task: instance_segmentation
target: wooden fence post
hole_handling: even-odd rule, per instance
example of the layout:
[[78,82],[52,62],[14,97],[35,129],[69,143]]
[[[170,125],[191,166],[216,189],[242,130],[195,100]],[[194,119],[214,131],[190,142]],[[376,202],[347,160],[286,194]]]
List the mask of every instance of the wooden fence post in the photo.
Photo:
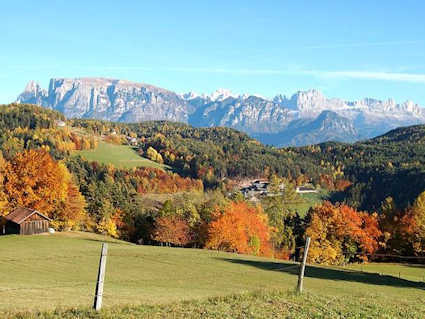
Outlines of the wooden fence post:
[[298,293],[302,293],[303,287],[303,283],[305,268],[305,266],[307,258],[308,251],[310,243],[310,237],[307,237],[305,245],[305,249],[304,251],[302,263],[301,262],[300,268],[298,280],[297,291]]
[[97,312],[101,309],[102,305],[103,289],[104,285],[105,271],[106,267],[107,251],[108,247],[107,243],[103,243],[102,246],[101,256],[100,258],[98,274],[96,289],[94,303],[94,308]]

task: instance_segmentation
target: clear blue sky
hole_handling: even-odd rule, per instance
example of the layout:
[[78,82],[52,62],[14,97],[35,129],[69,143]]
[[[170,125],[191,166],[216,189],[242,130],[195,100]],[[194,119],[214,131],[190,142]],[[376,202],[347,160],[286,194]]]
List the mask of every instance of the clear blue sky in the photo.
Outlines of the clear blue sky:
[[394,0],[300,1],[221,1],[217,0],[175,1],[77,1],[14,0],[0,2],[0,104],[14,100],[30,79],[37,80],[46,88],[51,77],[68,77],[99,76],[145,82],[180,92],[193,91],[205,94],[219,88],[228,88],[237,93],[255,93],[270,97],[280,92],[289,95],[298,90],[317,88],[329,96],[350,99],[366,97],[386,98],[391,97],[398,101],[410,99],[425,106],[425,1]]

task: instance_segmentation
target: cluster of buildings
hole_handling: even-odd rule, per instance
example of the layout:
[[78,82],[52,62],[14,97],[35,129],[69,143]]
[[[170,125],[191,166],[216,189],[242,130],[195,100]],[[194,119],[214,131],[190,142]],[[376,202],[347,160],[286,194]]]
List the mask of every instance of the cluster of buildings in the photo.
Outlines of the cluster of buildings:
[[138,142],[137,138],[129,136],[126,136],[127,141],[129,145],[134,146],[138,146]]
[[[250,181],[242,185],[241,186],[240,191],[246,199],[249,199],[255,201],[264,196],[275,196],[282,195],[285,188],[286,187],[284,183],[280,184],[276,193],[276,190],[272,191],[270,189],[270,181],[263,179],[258,179],[256,180]],[[312,184],[306,184],[305,185],[296,187],[296,192],[301,194],[304,193],[317,193],[317,191]]]

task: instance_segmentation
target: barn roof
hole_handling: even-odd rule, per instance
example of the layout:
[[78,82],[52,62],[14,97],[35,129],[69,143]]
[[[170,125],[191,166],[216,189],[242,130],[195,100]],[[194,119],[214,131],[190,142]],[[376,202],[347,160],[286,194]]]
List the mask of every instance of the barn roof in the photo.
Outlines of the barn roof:
[[33,215],[36,214],[42,217],[47,220],[51,221],[51,219],[37,211],[32,209],[22,207],[18,207],[8,214],[8,215],[4,216],[5,219],[15,223],[17,224],[21,224],[23,222],[28,218]]

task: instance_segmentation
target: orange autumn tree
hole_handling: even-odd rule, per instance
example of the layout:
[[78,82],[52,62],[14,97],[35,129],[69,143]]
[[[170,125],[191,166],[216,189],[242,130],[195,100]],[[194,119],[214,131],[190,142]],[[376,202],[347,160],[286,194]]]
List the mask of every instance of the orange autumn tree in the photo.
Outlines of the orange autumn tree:
[[403,232],[408,235],[412,250],[415,255],[425,255],[425,190],[417,197],[412,207],[407,210],[401,222],[405,227]]
[[184,219],[179,216],[173,215],[169,216],[165,216],[157,218],[155,222],[155,227],[154,232],[152,238],[157,241],[168,245],[172,244],[178,246],[186,246],[192,241],[193,237],[192,232],[188,223]]
[[306,235],[312,238],[308,257],[310,262],[328,264],[340,264],[357,259],[358,260],[367,260],[367,256],[374,253],[378,248],[378,239],[382,234],[379,228],[377,215],[358,211],[346,205],[333,205],[329,202],[324,202],[323,204],[312,209],[309,213],[310,222],[306,230]]
[[29,150],[18,154],[8,163],[5,178],[5,191],[8,196],[10,205],[14,207],[21,206],[32,208],[49,215],[56,209],[56,204],[66,198],[66,185],[62,182],[65,178],[63,175],[63,170],[59,169],[57,164],[45,150]]
[[420,241],[416,241],[418,232],[417,216],[415,207],[417,207],[416,201],[414,207],[410,207],[403,210],[399,209],[392,197],[387,197],[383,202],[381,206],[380,225],[383,235],[383,247],[385,252],[389,254],[400,255],[411,255],[416,253],[414,247]]
[[249,206],[246,202],[241,201],[237,202],[232,202],[221,211],[217,208],[214,214],[214,220],[208,226],[208,239],[205,246],[207,248],[247,254],[251,254],[265,256],[272,256],[272,251],[271,246],[269,241],[270,237],[267,217],[260,208]]
[[59,229],[75,227],[85,214],[85,202],[83,197],[73,182],[72,177],[64,164],[55,161],[46,150],[41,149],[37,150],[28,150],[17,154],[11,161],[7,163],[3,182],[9,208],[21,206],[35,209],[47,215],[54,220],[54,226]]

